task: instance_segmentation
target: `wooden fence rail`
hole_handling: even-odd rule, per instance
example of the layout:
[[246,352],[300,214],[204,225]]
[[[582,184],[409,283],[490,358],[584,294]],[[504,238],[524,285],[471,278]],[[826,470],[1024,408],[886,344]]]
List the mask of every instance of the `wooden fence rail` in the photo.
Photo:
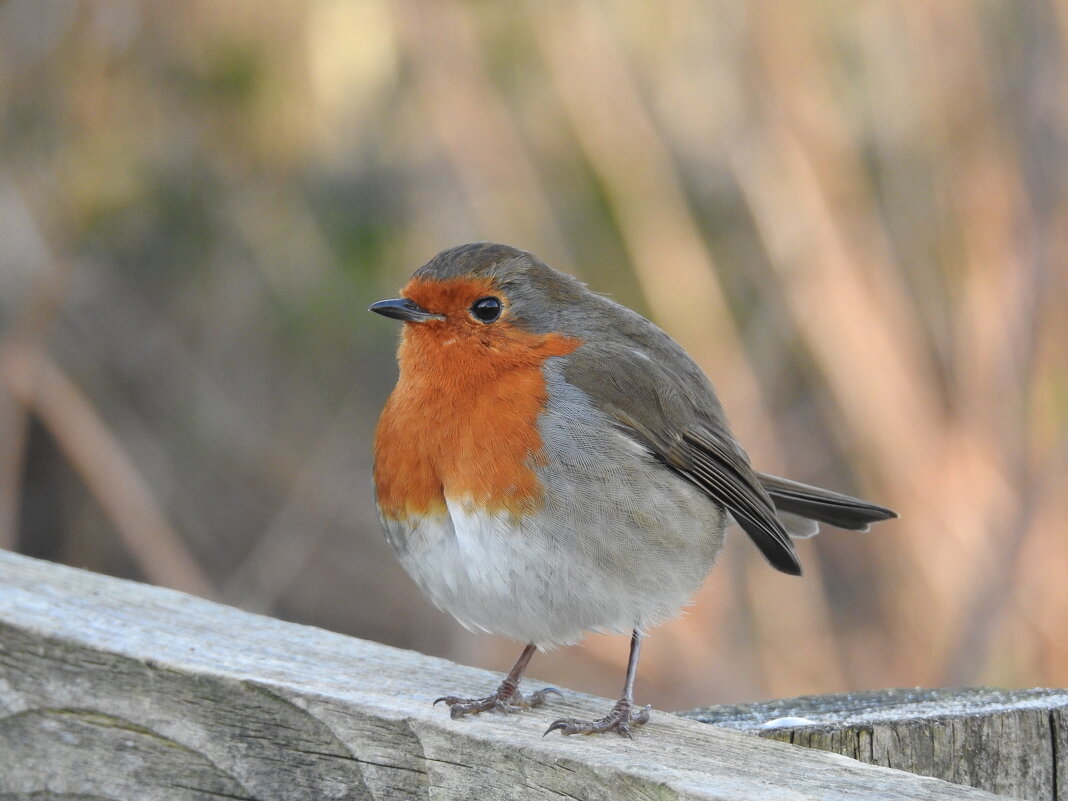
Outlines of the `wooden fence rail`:
[[983,687],[962,689],[899,689],[796,698],[736,706],[706,707],[683,713],[686,717],[799,745],[836,752],[869,763],[892,767],[986,790],[999,795],[1035,801],[1068,801],[1068,690],[1036,689],[1014,691]]
[[430,702],[442,688],[474,695],[495,686],[498,676],[438,659],[239,611],[172,591],[105,577],[0,551],[0,801],[247,799],[643,799],[996,799],[983,791],[657,712],[635,739],[540,736],[550,721],[558,716],[595,714],[611,702],[576,693],[544,710],[455,721]]

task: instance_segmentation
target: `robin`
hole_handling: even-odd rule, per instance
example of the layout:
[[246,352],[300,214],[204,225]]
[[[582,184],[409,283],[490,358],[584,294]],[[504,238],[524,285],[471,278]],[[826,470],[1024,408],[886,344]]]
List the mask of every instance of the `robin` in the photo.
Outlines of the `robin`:
[[489,710],[508,712],[541,705],[556,688],[521,694],[518,683],[535,650],[576,643],[588,630],[633,634],[622,698],[599,720],[560,719],[547,729],[569,735],[614,731],[626,735],[649,719],[649,707],[635,707],[633,687],[644,631],[676,615],[698,590],[723,545],[725,527],[733,521],[742,527],[774,568],[795,576],[802,572],[789,535],[810,536],[821,522],[856,531],[897,515],[893,511],[855,498],[755,471],[731,432],[712,385],[687,353],[658,326],[522,251],[502,244],[476,243],[445,250],[417,270],[398,298],[376,302],[369,310],[405,322],[398,354],[400,376],[376,427],[374,476],[376,499],[389,544],[426,596],[469,629],[504,635],[527,644],[498,690],[483,698],[443,697],[454,718]]

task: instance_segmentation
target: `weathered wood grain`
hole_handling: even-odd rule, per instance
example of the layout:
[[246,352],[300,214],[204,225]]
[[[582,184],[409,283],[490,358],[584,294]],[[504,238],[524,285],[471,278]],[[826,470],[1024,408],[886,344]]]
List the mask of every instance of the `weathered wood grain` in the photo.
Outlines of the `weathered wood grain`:
[[609,701],[569,693],[567,702],[520,715],[486,715],[456,722],[430,701],[443,691],[476,694],[494,688],[500,676],[420,655],[243,612],[170,591],[97,575],[0,552],[0,800],[5,801],[251,799],[612,799],[986,799],[994,797],[980,791],[658,713],[635,739],[540,736],[557,715],[595,715],[608,709]]
[[[1068,801],[1068,690],[1034,689],[1013,691],[995,688],[961,689],[902,689],[797,698],[739,706],[706,707],[683,713],[687,717],[799,745],[843,754],[865,762],[892,767],[1023,799]],[[786,725],[768,724],[781,719]]]

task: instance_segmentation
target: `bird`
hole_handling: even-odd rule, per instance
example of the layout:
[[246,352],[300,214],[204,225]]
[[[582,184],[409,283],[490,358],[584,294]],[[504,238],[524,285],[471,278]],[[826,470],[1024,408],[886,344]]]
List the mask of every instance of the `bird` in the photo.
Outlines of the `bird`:
[[631,735],[649,720],[649,707],[634,703],[634,684],[644,633],[689,605],[723,547],[726,526],[738,523],[774,569],[796,576],[802,571],[790,536],[810,536],[821,523],[858,531],[897,515],[893,510],[843,494],[758,472],[733,434],[710,380],[679,344],[654,323],[520,248],[480,241],[443,250],[415,272],[398,297],[373,303],[368,310],[403,322],[398,353],[399,376],[375,429],[373,478],[375,499],[389,546],[426,598],[470,630],[501,635],[525,644],[520,657],[495,691],[484,697],[441,696],[454,719],[487,711],[514,712],[543,705],[558,688],[520,692],[521,678],[536,651],[578,642],[588,632],[631,633],[624,688],[617,703],[601,719],[556,719],[544,733]]

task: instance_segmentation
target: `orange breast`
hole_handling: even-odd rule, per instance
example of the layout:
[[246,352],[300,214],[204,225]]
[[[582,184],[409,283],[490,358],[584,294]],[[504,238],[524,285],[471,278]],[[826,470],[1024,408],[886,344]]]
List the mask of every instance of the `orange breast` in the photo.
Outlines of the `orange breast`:
[[406,324],[399,354],[400,378],[381,416],[376,433],[374,473],[378,503],[383,514],[393,520],[445,512],[445,496],[490,510],[522,514],[538,509],[542,490],[533,468],[544,460],[537,422],[548,401],[542,367],[545,359],[570,353],[582,342],[559,335],[538,335],[501,323],[473,332],[466,324],[447,321],[441,323]]

